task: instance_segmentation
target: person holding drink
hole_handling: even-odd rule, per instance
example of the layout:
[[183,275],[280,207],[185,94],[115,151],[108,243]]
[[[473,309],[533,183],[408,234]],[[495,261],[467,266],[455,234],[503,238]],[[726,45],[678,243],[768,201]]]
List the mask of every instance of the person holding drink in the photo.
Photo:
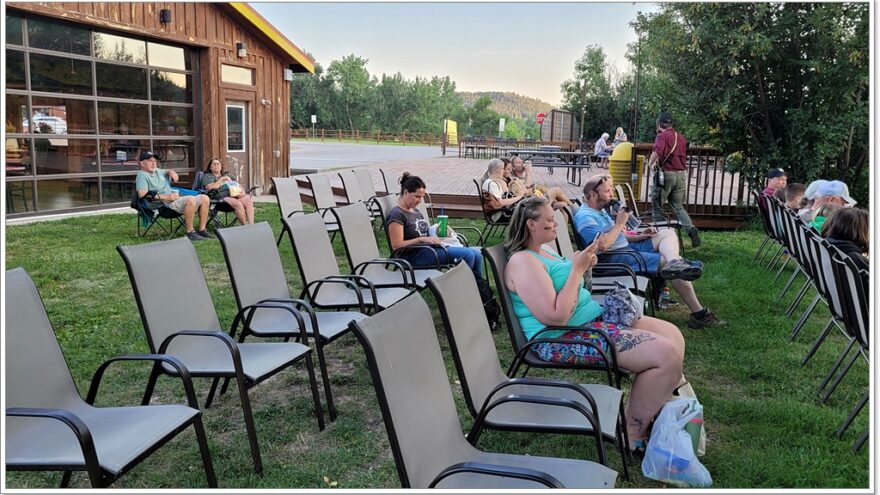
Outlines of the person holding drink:
[[[214,238],[205,230],[209,218],[210,200],[206,195],[188,195],[182,196],[175,190],[171,188],[169,181],[179,181],[179,176],[175,171],[158,168],[157,156],[151,151],[143,151],[138,158],[141,169],[136,176],[135,185],[139,199],[149,196],[153,199],[164,202],[164,206],[183,216],[187,238],[193,241],[205,240]],[[194,230],[193,224],[196,211],[199,215],[199,231]]]

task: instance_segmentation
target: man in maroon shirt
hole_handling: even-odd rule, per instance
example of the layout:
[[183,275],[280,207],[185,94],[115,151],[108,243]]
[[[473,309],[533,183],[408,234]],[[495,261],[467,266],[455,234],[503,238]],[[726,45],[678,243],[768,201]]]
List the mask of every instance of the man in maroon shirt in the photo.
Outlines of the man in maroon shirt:
[[699,234],[683,205],[683,201],[687,193],[687,170],[686,157],[688,142],[682,134],[676,132],[672,123],[672,116],[667,112],[662,112],[657,119],[657,135],[648,165],[652,172],[657,170],[653,167],[660,167],[662,180],[658,183],[656,174],[652,194],[652,216],[655,221],[660,222],[665,220],[662,214],[662,207],[665,201],[669,203],[683,229],[689,236],[693,247],[697,247],[702,243]]
[[773,196],[777,190],[782,189],[784,190],[787,185],[787,174],[782,168],[774,168],[769,171],[767,176],[768,180],[767,187],[763,190],[763,194]]

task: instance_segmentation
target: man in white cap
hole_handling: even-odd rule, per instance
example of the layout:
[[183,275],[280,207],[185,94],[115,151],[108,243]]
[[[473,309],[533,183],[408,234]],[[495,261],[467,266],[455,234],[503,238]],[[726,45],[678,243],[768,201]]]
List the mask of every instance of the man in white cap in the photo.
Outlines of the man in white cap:
[[812,205],[799,211],[800,218],[806,222],[811,222],[813,219],[813,211],[825,203],[831,203],[850,207],[856,205],[857,201],[852,198],[849,194],[848,186],[844,182],[837,180],[830,181],[819,179],[808,186],[804,196],[809,200],[813,200]]

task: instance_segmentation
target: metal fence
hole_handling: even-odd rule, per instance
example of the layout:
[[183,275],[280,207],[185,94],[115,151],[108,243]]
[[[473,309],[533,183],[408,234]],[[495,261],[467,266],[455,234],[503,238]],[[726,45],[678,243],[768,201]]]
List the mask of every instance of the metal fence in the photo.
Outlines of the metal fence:
[[404,146],[408,144],[429,145],[439,145],[442,141],[442,135],[429,133],[398,132],[394,133],[379,131],[313,129],[290,129],[290,139],[302,139],[324,141],[345,141],[387,143],[399,143]]

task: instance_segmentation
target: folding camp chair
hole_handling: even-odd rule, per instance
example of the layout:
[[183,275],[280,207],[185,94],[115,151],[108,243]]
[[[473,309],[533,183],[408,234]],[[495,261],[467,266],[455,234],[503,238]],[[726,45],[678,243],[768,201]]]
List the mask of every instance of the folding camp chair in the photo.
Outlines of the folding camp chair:
[[[298,213],[305,214],[296,177],[291,177],[282,178],[273,176],[272,181],[274,186],[281,219],[288,218]],[[279,246],[287,226],[282,222],[282,230],[275,244]]]
[[[601,384],[578,384],[566,381],[536,378],[508,378],[501,369],[495,345],[483,309],[473,274],[466,266],[459,265],[439,276],[430,278],[427,282],[436,299],[469,412],[475,420],[467,439],[475,446],[482,428],[553,433],[569,433],[596,437],[600,462],[607,466],[604,449],[600,437],[617,444],[621,454],[624,476],[628,478],[627,454],[624,415],[621,390]],[[582,407],[598,420],[600,428],[595,427],[582,412]],[[519,400],[509,400],[513,393]]]
[[324,354],[323,347],[347,333],[349,321],[366,318],[365,314],[351,311],[317,312],[305,301],[291,298],[278,249],[273,243],[273,232],[268,223],[262,222],[257,224],[221,229],[217,233],[224,255],[239,312],[231,332],[233,338],[240,323],[242,330],[238,341],[242,343],[249,334],[259,338],[271,337],[297,338],[300,332],[300,321],[295,314],[300,312],[307,333],[315,339],[316,349],[331,421],[335,420],[336,416]]
[[393,304],[412,291],[400,288],[378,288],[367,278],[361,275],[341,275],[339,268],[323,218],[319,212],[282,219],[287,228],[304,287],[299,298],[307,298],[314,307],[337,310],[355,308],[364,313],[381,310]]
[[[193,377],[212,377],[213,381],[205,403],[205,409],[210,406],[221,378],[234,378],[237,384],[256,473],[262,473],[262,463],[247,390],[297,362],[304,361],[308,374],[319,429],[323,430],[324,422],[305,325],[301,313],[291,312],[298,319],[301,343],[235,343],[231,336],[223,332],[202,270],[193,245],[185,238],[134,246],[116,246],[125,263],[150,348],[154,352],[171,354],[185,364]],[[156,380],[161,373],[174,373],[166,367],[154,366],[144,397],[144,404],[149,402]]]
[[[211,197],[207,190],[200,187],[205,171],[197,171],[193,180],[192,189],[206,195],[210,198],[209,223],[214,225],[215,229],[232,226],[237,222],[237,218],[234,214],[234,208],[228,203],[222,199],[215,199]],[[232,214],[232,220],[228,219],[230,214]],[[252,188],[249,193],[256,188]],[[220,214],[223,216],[221,221]]]
[[165,206],[163,202],[155,200],[156,193],[150,193],[139,199],[137,190],[135,190],[130,205],[137,213],[137,231],[139,237],[145,237],[150,230],[156,225],[164,235],[159,236],[167,239],[173,237],[185,225],[182,214],[175,211]]
[[[527,374],[530,367],[564,369],[585,369],[605,372],[607,380],[609,385],[620,389],[622,378],[629,373],[617,365],[617,353],[614,343],[602,330],[590,329],[603,337],[606,342],[608,350],[607,354],[597,347],[597,352],[604,357],[601,362],[594,364],[572,364],[548,362],[540,359],[532,349],[533,345],[547,341],[541,334],[558,330],[571,330],[581,328],[564,326],[552,327],[545,327],[531,340],[527,339],[520,325],[518,316],[513,312],[513,306],[510,294],[504,282],[504,272],[507,262],[507,257],[503,245],[497,245],[488,248],[484,247],[482,251],[492,270],[496,289],[498,293],[510,339],[515,356],[506,373],[510,377],[515,377],[521,365],[527,365],[523,375]],[[554,342],[578,344],[583,344],[584,340],[573,340],[564,342],[560,339],[552,339]]]
[[415,271],[408,261],[400,258],[381,258],[372,228],[368,211],[364,203],[356,203],[347,206],[331,209],[342,232],[343,243],[352,273],[366,277],[378,288],[392,287],[413,288],[425,288],[424,281],[427,277],[439,275],[441,272],[432,269]]
[[611,489],[616,481],[616,472],[604,466],[587,461],[483,452],[473,447],[463,435],[430,309],[419,294],[415,293],[379,314],[351,325],[364,348],[373,383],[376,390],[402,488],[478,489],[595,488]]
[[[181,362],[170,356],[157,354],[120,356],[104,362],[95,373],[86,400],[79,395],[36,287],[23,268],[6,271],[5,359],[6,378],[5,385],[6,407],[5,412],[6,470],[64,471],[61,488],[68,487],[72,471],[86,471],[93,488],[108,486],[186,428],[193,425],[209,487],[217,486],[211,459],[189,372]],[[116,361],[148,361],[163,363],[183,380],[188,405],[166,405],[122,407],[94,407],[104,370]]]

